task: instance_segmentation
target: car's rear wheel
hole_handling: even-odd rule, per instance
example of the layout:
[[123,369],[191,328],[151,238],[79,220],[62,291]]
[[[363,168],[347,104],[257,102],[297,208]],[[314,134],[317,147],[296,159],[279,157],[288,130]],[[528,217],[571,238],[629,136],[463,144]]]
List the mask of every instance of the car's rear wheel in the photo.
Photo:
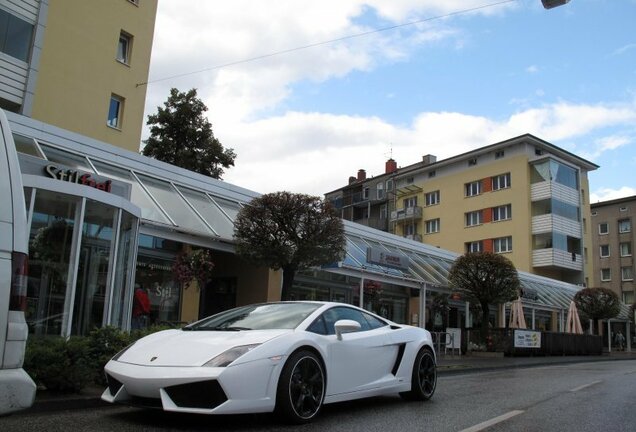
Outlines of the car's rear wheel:
[[316,416],[321,409],[324,398],[326,382],[324,370],[321,362],[317,355],[310,351],[303,350],[292,354],[284,366],[279,381],[277,391],[276,412],[282,416],[287,422],[298,424],[306,423]]
[[412,372],[411,389],[409,392],[399,393],[403,398],[409,400],[429,400],[433,395],[436,387],[437,373],[435,359],[431,350],[427,348],[422,348],[418,353],[415,359]]

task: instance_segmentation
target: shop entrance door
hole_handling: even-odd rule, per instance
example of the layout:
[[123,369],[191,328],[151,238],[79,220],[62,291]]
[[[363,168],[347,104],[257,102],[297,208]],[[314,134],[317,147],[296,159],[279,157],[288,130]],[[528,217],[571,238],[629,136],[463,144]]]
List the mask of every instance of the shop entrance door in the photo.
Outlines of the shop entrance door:
[[231,278],[215,278],[210,281],[201,292],[200,296],[199,319],[236,307],[236,291],[237,279],[233,277]]

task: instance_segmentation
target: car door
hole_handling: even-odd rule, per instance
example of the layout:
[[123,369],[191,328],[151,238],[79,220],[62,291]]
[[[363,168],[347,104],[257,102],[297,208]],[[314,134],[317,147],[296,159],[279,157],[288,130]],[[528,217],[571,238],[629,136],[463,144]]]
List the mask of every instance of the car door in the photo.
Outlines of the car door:
[[[397,346],[392,344],[388,334],[389,329],[388,325],[370,316],[374,321],[370,322],[361,311],[346,307],[335,307],[326,311],[323,315],[329,340],[327,366],[328,381],[326,395],[333,395],[366,390],[382,386],[388,380],[394,379],[391,373],[397,354]],[[341,341],[336,337],[334,326],[337,321],[344,319],[357,321],[361,327],[359,331],[343,334]]]

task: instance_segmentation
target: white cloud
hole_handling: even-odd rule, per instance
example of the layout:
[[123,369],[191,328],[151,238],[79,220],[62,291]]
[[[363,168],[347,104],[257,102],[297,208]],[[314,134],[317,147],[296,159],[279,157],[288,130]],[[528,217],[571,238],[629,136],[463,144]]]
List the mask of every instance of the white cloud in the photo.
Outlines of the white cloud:
[[534,65],[533,65],[526,67],[526,72],[533,74],[538,72],[539,70],[538,66]]
[[636,195],[636,188],[624,186],[618,189],[600,188],[590,194],[590,202],[594,203],[627,197]]

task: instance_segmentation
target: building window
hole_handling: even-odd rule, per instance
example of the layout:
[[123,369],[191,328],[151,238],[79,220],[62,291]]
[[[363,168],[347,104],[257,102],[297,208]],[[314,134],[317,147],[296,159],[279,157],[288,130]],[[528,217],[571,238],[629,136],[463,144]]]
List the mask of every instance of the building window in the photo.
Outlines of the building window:
[[631,242],[622,242],[624,243],[620,243],[619,247],[620,249],[620,255],[623,257],[632,256],[632,251]]
[[113,94],[111,96],[109,108],[107,124],[111,127],[121,129],[121,125],[122,121],[121,118],[123,110],[124,99],[120,97]]
[[618,220],[619,233],[626,233],[631,232],[631,220],[629,219]]
[[430,171],[428,174],[429,179],[430,178],[434,178],[436,175],[436,171],[432,170],[434,171]]
[[472,158],[468,160],[468,166],[475,166],[477,164],[477,160],[476,158]]
[[408,184],[412,184],[414,181],[414,177],[407,177],[406,179],[406,183]]
[[440,191],[438,190],[436,191],[431,192],[425,194],[426,206],[429,206],[439,204],[440,200]]
[[634,303],[634,292],[632,291],[625,291],[621,294],[623,294],[623,303],[629,305]]
[[482,252],[483,250],[483,241],[472,241],[474,242],[470,242],[466,243],[466,252],[473,253],[478,252]]
[[33,37],[34,25],[21,19],[14,15],[0,8],[0,50],[1,52],[24,62],[28,62]]
[[504,157],[504,150],[500,150],[495,153],[495,159],[499,159]]
[[604,222],[605,223],[599,223],[599,235],[604,235],[609,233],[609,227],[608,223]]
[[598,214],[598,212],[596,211],[592,211],[591,214],[591,216],[597,216]]
[[633,270],[631,266],[627,267],[621,267],[621,277],[622,281],[632,281],[633,279]]
[[403,202],[404,202],[404,208],[409,208],[416,207],[417,205],[417,197],[415,196],[416,197],[405,198]]
[[368,200],[369,198],[369,189],[370,188],[366,187],[362,189],[364,190],[363,191],[362,196],[364,200]]
[[412,236],[417,235],[417,225],[413,224],[410,224],[405,226],[404,231],[406,236]]
[[378,183],[377,186],[377,199],[380,200],[384,199],[385,194],[384,193],[384,183]]
[[479,195],[481,192],[481,181],[474,181],[476,182],[466,183],[465,186],[465,196],[469,197]]
[[482,210],[465,213],[465,223],[467,227],[475,226],[478,225],[482,224],[483,220],[482,215],[482,211],[480,211]]
[[380,206],[379,215],[380,219],[386,219],[388,216],[388,209],[386,204],[384,204]]
[[509,188],[511,185],[511,176],[509,172],[505,174],[492,177],[492,190],[494,191],[506,188]]
[[535,154],[536,156],[540,156],[544,153],[542,149],[535,148]]
[[601,269],[601,281],[611,281],[611,269],[609,268],[605,268]]
[[493,240],[493,248],[495,253],[513,252],[512,251],[512,238],[513,237],[509,236],[507,237],[497,238]]
[[600,248],[600,256],[601,258],[605,258],[610,256],[610,246],[608,245],[601,245]]
[[426,234],[436,233],[440,231],[440,219],[439,218],[435,219],[429,220],[425,222],[425,230]]
[[122,31],[120,34],[119,39],[116,59],[120,62],[125,64],[129,64],[132,45],[132,36]]
[[386,181],[386,190],[388,191],[392,191],[393,189],[394,184],[392,179],[390,179]]
[[511,219],[511,204],[495,207],[492,210],[492,220],[495,221],[501,221]]

